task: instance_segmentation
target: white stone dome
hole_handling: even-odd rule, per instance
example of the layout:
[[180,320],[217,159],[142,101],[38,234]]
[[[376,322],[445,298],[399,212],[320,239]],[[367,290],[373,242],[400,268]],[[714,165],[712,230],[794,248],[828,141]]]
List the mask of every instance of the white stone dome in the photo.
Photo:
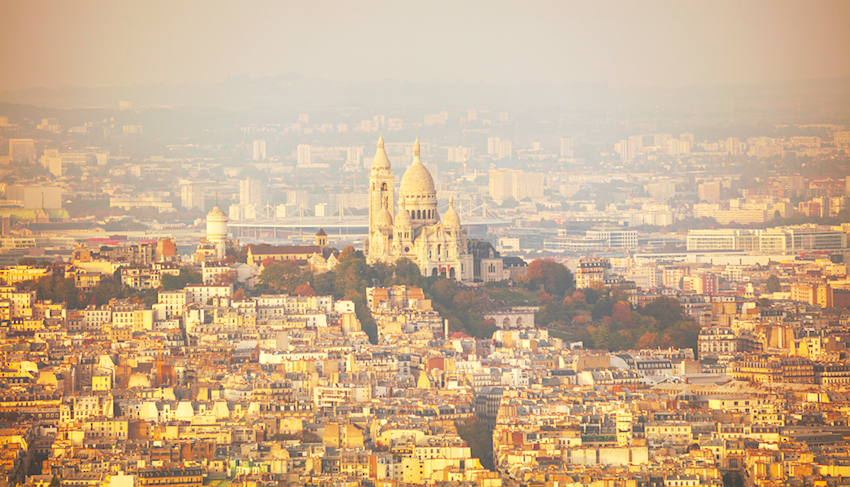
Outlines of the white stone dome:
[[391,164],[389,160],[386,152],[384,148],[384,142],[382,136],[379,136],[376,153],[372,163],[371,170],[391,169]]
[[395,218],[395,226],[400,227],[412,227],[412,221],[410,216],[408,212],[402,204],[399,209],[399,210]]
[[453,203],[453,197],[450,197],[449,207],[444,216],[442,222],[445,227],[455,229],[459,229],[461,225],[459,215],[455,209]]
[[406,171],[401,179],[400,194],[406,196],[436,195],[436,190],[432,176],[428,170],[422,163],[420,157],[420,147],[417,139],[414,146],[414,159],[413,163]]
[[216,206],[207,214],[207,222],[214,221],[220,222],[223,221],[225,222],[228,221],[228,217],[226,213],[217,206]]
[[376,225],[381,228],[386,227],[393,227],[393,220],[392,216],[386,208],[381,208],[381,209],[376,217]]

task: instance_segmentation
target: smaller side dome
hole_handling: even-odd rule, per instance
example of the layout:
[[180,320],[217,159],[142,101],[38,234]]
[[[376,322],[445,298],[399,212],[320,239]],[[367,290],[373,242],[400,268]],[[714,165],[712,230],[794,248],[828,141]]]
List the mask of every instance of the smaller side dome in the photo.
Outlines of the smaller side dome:
[[393,220],[392,216],[386,208],[382,208],[379,212],[376,218],[376,225],[380,228],[393,227]]
[[459,229],[461,225],[459,215],[454,207],[453,201],[453,197],[450,197],[449,203],[449,207],[444,216],[442,223],[446,228]]
[[402,200],[400,205],[399,210],[395,218],[395,227],[412,227],[412,221],[410,216],[404,205]]

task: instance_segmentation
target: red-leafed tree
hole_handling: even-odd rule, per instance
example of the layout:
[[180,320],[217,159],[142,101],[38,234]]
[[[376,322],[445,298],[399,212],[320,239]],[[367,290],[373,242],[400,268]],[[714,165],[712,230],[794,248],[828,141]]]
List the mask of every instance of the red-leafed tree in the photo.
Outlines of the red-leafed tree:
[[300,296],[311,297],[316,296],[316,293],[309,283],[305,283],[298,286],[294,289],[293,294]]
[[619,301],[613,305],[613,311],[611,316],[614,322],[617,322],[631,328],[634,324],[631,315],[631,309],[629,304],[623,301]]

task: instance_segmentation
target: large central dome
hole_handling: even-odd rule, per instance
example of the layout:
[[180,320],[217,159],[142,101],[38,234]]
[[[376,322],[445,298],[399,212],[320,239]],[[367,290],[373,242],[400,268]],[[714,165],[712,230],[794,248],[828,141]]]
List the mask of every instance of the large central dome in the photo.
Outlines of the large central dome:
[[406,171],[401,179],[400,192],[400,196],[429,195],[435,195],[436,191],[433,179],[429,171],[422,163],[420,157],[420,146],[417,138],[414,147],[414,160],[412,164]]

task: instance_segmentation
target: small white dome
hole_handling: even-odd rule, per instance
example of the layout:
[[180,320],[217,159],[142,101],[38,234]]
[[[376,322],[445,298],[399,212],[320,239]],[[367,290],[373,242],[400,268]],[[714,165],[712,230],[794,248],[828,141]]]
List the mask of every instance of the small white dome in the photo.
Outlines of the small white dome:
[[376,218],[376,225],[381,228],[386,227],[393,227],[393,220],[392,216],[386,208],[382,208],[379,212]]
[[402,204],[400,207],[398,212],[395,218],[395,227],[412,227],[412,221],[410,216],[408,212]]
[[459,229],[461,225],[459,215],[455,209],[453,203],[453,197],[450,197],[449,207],[444,216],[442,222],[446,228]]
[[207,214],[207,221],[227,221],[228,217],[226,213],[217,206],[216,206]]

